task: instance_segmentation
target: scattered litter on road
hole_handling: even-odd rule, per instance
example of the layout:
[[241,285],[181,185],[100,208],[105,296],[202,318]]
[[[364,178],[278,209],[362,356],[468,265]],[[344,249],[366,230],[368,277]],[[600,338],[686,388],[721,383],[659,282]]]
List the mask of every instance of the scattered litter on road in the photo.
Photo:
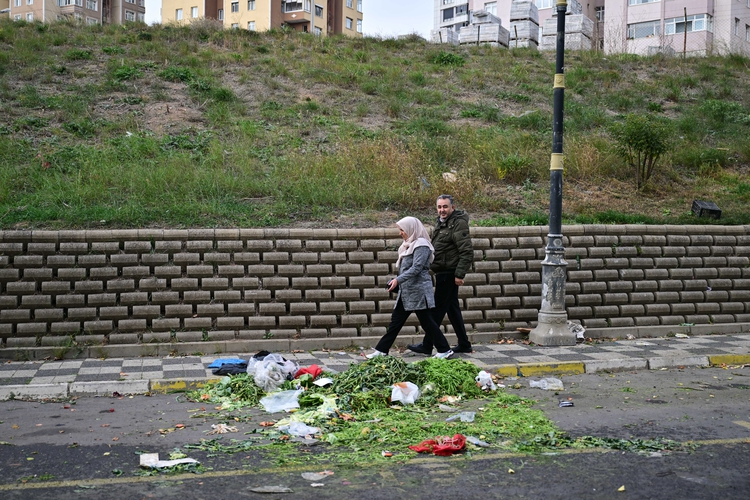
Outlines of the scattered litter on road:
[[260,399],[260,403],[267,412],[274,413],[292,409],[299,408],[298,398],[303,391],[301,390],[289,390],[272,393]]
[[294,422],[294,421],[287,424],[278,426],[279,430],[280,430],[294,436],[304,437],[308,436],[312,436],[320,433],[320,428],[316,427],[309,426],[301,422]]
[[482,369],[475,378],[478,387],[484,391],[497,391],[497,386],[492,379],[492,375]]
[[451,416],[446,418],[446,422],[451,422],[460,419],[461,422],[469,423],[474,421],[475,416],[475,412],[468,411],[464,411]]
[[391,402],[401,402],[405,404],[414,404],[419,397],[420,393],[418,386],[411,382],[400,382],[392,385]]
[[554,378],[546,378],[538,380],[529,380],[529,387],[534,388],[539,388],[543,390],[561,391],[565,389],[564,388],[562,381],[558,379]]
[[324,470],[324,471],[317,473],[306,472],[301,474],[302,478],[312,481],[317,481],[317,482],[321,481],[329,476],[334,475],[334,472],[329,470]]
[[474,445],[481,447],[488,447],[491,445],[490,444],[476,437],[472,436],[466,436],[466,441]]
[[573,407],[574,405],[575,404],[571,401],[566,401],[563,400],[559,401],[559,407]]
[[190,458],[184,458],[173,460],[159,460],[159,453],[145,453],[140,455],[140,465],[141,467],[158,469],[167,468],[183,464],[199,464],[198,460]]
[[624,485],[620,487],[620,489],[619,487],[617,491],[619,492],[623,492],[625,491],[625,487]]
[[677,333],[673,335],[675,336],[673,337],[678,338],[690,338],[689,335],[681,333]]
[[422,441],[419,445],[412,445],[408,448],[419,453],[432,453],[439,456],[448,456],[460,452],[465,448],[466,438],[460,434],[456,434],[452,437],[446,436],[439,436],[434,439]]
[[208,435],[220,434],[233,433],[238,432],[237,427],[228,425],[223,423],[217,424],[212,424],[212,430],[207,432]]
[[252,487],[247,489],[250,491],[256,493],[264,493],[262,494],[271,493],[293,493],[294,491],[290,488],[285,486],[279,485],[277,486],[268,486]]
[[314,381],[313,380],[313,384],[319,387],[323,387],[327,385],[329,385],[333,383],[333,379],[326,377],[322,378],[320,378]]

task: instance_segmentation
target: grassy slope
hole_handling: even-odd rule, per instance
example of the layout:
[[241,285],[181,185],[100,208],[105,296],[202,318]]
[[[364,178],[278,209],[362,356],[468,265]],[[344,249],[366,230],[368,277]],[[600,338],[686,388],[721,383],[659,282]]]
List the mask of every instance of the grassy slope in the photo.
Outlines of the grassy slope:
[[[404,213],[430,215],[436,194],[452,191],[482,224],[545,224],[547,219],[553,54],[472,46],[458,48],[430,45],[421,40],[315,38],[297,33],[224,31],[207,22],[185,27],[41,25],[1,21],[0,36],[0,228],[78,227],[330,225],[337,226],[388,224]],[[749,59],[735,56],[681,60],[569,52],[566,57],[565,184],[565,222],[687,222],[692,199],[712,199],[724,210],[724,223],[750,223],[750,141]],[[668,119],[676,131],[670,152],[645,190],[636,191],[633,171],[615,154],[607,129],[630,113],[648,113]],[[458,179],[450,183],[442,174],[453,171]]]

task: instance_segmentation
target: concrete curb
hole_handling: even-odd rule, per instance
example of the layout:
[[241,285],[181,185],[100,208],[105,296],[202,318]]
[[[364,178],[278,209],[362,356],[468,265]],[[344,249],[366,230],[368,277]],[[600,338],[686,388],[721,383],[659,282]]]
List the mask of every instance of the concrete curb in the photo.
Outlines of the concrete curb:
[[[502,377],[535,377],[573,375],[588,373],[611,372],[649,369],[655,370],[687,366],[699,366],[703,367],[750,364],[750,354],[718,354],[705,356],[676,356],[647,358],[626,358],[606,360],[590,360],[582,362],[522,363],[515,364],[489,365],[484,369]],[[73,396],[110,396],[116,392],[122,394],[143,394],[154,393],[163,394],[185,392],[199,389],[212,382],[218,381],[221,377],[205,378],[165,379],[120,381],[61,382],[53,384],[0,385],[0,402],[13,398],[26,399],[61,399]]]
[[38,399],[65,398],[68,394],[68,383],[62,382],[61,383],[51,384],[25,385],[12,385],[0,386],[0,400],[3,401],[14,398],[31,399]]

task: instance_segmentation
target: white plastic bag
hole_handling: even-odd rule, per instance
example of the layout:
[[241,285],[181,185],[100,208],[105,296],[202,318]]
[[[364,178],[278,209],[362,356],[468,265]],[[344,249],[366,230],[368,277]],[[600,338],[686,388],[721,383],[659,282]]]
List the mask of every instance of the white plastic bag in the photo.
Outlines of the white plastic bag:
[[320,434],[320,429],[317,427],[308,426],[308,425],[302,422],[292,422],[287,425],[279,426],[279,430],[280,430],[294,436],[303,437],[310,435]]
[[419,398],[420,394],[418,386],[410,382],[401,382],[393,385],[392,387],[391,402],[401,402],[405,404],[413,404]]
[[485,391],[497,391],[497,386],[492,379],[491,374],[483,370],[479,372],[475,379],[478,387]]
[[291,380],[299,369],[298,365],[295,361],[285,360],[282,355],[272,353],[259,361],[249,363],[247,367],[254,366],[254,382],[265,391],[270,392],[279,388],[285,380]]
[[537,381],[533,380],[529,380],[529,387],[534,388],[539,388],[544,390],[561,391],[565,389],[561,380],[554,378],[545,378]]
[[299,408],[298,398],[303,391],[301,390],[290,390],[286,391],[281,391],[272,393],[260,399],[260,403],[267,412],[274,413],[296,408]]

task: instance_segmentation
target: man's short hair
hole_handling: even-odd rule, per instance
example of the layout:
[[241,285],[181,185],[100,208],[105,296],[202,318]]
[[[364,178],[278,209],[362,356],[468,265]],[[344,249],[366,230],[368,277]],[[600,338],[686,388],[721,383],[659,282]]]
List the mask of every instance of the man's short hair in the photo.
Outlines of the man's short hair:
[[449,200],[450,204],[453,205],[454,205],[454,201],[452,195],[446,194],[440,194],[442,195],[438,196],[437,200],[445,199]]

